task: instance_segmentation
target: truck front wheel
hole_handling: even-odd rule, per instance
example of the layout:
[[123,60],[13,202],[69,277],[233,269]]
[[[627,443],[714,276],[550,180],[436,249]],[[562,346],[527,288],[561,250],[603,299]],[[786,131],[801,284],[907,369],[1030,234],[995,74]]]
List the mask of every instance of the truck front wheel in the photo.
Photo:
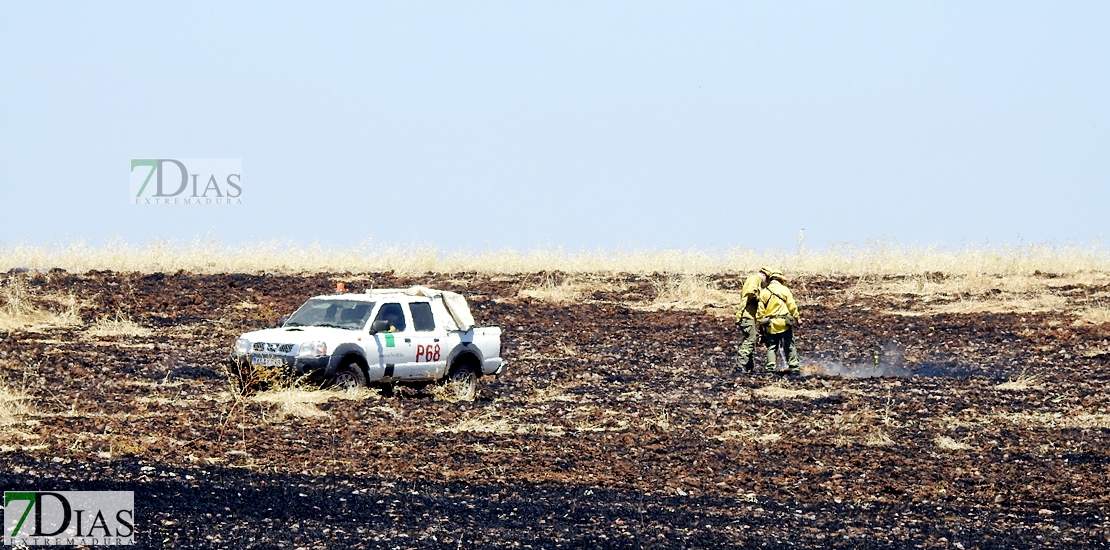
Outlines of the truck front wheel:
[[343,391],[354,391],[367,386],[366,376],[361,367],[356,361],[348,360],[339,365],[333,380],[333,388]]

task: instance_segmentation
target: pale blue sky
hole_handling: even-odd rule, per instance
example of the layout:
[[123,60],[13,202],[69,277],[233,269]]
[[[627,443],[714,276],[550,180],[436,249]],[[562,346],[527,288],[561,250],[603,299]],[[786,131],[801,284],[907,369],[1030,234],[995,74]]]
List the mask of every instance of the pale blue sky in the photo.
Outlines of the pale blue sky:
[[[881,239],[920,245],[1086,243],[1107,233],[1110,179],[1110,3],[1103,2],[720,2],[589,2],[175,3],[0,2],[0,245],[82,239],[96,245],[117,234],[130,242],[212,236],[229,243],[274,239],[353,245],[370,238],[379,243],[428,243],[447,250],[462,248],[792,248],[803,226],[809,247]],[[127,205],[130,158],[243,158],[243,204],[219,207]]]

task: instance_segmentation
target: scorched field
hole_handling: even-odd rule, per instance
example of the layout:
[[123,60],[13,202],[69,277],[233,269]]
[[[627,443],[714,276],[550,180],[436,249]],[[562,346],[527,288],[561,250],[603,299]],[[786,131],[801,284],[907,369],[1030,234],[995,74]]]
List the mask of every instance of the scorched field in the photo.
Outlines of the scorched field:
[[[145,547],[262,548],[856,548],[1104,548],[1110,540],[1110,418],[1107,387],[1110,278],[1101,275],[804,277],[789,282],[804,310],[797,337],[806,376],[800,379],[732,373],[736,339],[732,314],[744,273],[706,276],[429,273],[428,277],[335,274],[310,276],[70,273],[58,270],[7,275],[0,296],[0,483],[4,490],[134,490],[137,540]],[[235,392],[223,366],[237,334],[272,324],[311,296],[331,292],[340,281],[353,291],[418,284],[465,293],[480,324],[502,326],[507,374],[482,380],[475,402],[451,402],[431,392],[377,390],[346,394],[295,386],[248,394]]]

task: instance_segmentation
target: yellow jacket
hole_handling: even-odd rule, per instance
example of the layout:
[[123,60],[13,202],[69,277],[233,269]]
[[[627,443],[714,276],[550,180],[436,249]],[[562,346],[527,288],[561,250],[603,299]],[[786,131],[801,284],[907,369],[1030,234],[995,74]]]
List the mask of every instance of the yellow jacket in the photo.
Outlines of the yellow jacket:
[[742,287],[741,305],[736,314],[736,322],[739,323],[743,318],[755,319],[757,313],[760,293],[763,279],[761,275],[756,274],[748,277],[745,281]]
[[[758,306],[756,317],[762,324],[766,318],[765,329],[767,333],[776,334],[784,332],[800,319],[800,314],[795,300],[790,290],[778,280],[773,280],[761,291]],[[792,320],[788,322],[787,315],[791,316]]]

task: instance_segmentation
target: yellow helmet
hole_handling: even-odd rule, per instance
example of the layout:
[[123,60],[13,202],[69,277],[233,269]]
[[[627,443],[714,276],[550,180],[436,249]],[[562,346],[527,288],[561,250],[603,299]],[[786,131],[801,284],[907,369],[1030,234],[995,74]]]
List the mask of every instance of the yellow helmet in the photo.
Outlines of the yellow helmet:
[[767,276],[771,279],[776,279],[783,283],[787,282],[786,281],[785,277],[779,270],[774,270]]
[[760,267],[759,273],[763,275],[767,278],[770,279],[774,273],[777,273],[778,271],[772,268],[767,266]]

